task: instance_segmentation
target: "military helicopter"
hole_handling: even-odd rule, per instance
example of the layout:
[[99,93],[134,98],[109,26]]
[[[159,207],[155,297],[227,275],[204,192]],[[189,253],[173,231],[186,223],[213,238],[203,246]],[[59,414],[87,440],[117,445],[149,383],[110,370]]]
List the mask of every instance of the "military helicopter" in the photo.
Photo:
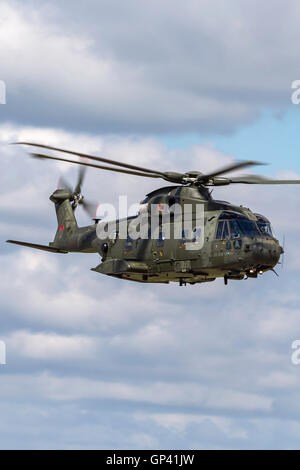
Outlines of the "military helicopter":
[[[35,152],[31,153],[34,158],[56,160],[81,165],[77,183],[73,191],[67,183],[63,189],[57,189],[49,198],[55,205],[58,227],[54,240],[48,246],[8,239],[7,242],[54,253],[78,252],[83,253],[99,253],[102,262],[92,271],[122,279],[144,283],[163,283],[178,282],[180,286],[209,282],[221,277],[227,286],[228,280],[241,280],[249,278],[256,278],[267,271],[274,270],[284,250],[273,234],[270,222],[265,216],[254,213],[249,209],[212,198],[210,188],[234,184],[300,184],[300,180],[274,180],[255,175],[237,176],[224,176],[233,171],[261,164],[255,161],[238,161],[212,172],[206,174],[196,171],[190,171],[185,173],[163,172],[104,158],[31,142],[16,142],[20,144],[45,149],[82,158],[77,161],[72,159]],[[109,229],[109,222],[95,218],[92,226],[78,227],[74,213],[79,204],[91,214],[91,203],[87,202],[81,192],[85,171],[87,167],[100,169],[149,178],[160,178],[174,185],[157,189],[149,194],[141,201],[139,211],[136,216],[115,220],[113,231]],[[120,236],[122,226],[128,229],[130,224],[138,221],[140,227],[153,216],[153,206],[156,211],[156,225],[154,233],[147,228],[145,237],[139,234],[134,238],[125,230],[126,236]],[[175,236],[180,208],[182,214],[186,206],[189,230],[183,229]]]

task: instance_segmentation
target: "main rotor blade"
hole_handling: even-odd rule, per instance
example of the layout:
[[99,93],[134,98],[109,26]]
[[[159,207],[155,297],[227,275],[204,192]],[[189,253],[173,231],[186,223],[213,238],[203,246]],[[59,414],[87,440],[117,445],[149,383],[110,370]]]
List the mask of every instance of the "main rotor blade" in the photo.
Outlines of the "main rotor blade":
[[101,157],[86,154],[68,150],[46,145],[29,142],[17,142],[14,144],[27,145],[37,147],[44,148],[69,154],[84,157],[89,159],[98,161],[130,169],[145,173],[157,174],[163,177],[164,173],[156,170],[153,170],[138,166],[120,162],[113,160]]
[[240,161],[233,164],[224,167],[211,173],[207,174],[200,175],[198,179],[198,182],[204,181],[204,182],[216,176],[219,176],[227,173],[232,171],[236,171],[238,169],[245,168],[250,166],[259,165],[264,165],[264,163],[256,161]]
[[161,178],[162,176],[158,174],[151,174],[134,171],[127,170],[119,168],[110,167],[99,165],[94,164],[81,161],[76,161],[68,159],[60,158],[42,154],[36,153],[30,153],[33,157],[43,159],[48,159],[65,162],[73,163],[85,166],[111,171],[139,176],[154,178]]
[[256,175],[248,175],[244,176],[243,176],[232,178],[230,178],[230,183],[235,183],[254,184],[300,184],[300,180],[280,180],[270,179]]

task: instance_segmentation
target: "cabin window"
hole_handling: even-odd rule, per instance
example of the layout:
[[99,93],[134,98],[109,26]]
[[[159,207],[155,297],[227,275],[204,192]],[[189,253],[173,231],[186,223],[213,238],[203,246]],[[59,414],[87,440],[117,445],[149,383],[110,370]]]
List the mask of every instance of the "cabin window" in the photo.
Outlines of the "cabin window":
[[110,234],[109,238],[112,240],[112,245],[114,245],[115,244],[118,237],[118,231],[114,231]]
[[160,230],[159,235],[157,239],[157,246],[161,246],[160,247],[164,245],[165,235],[165,233],[161,231]]
[[125,251],[131,251],[133,247],[133,241],[129,235],[128,234],[125,244]]
[[187,240],[188,236],[188,231],[186,230],[182,230],[182,237],[179,243],[179,248],[184,248],[186,245]]
[[201,228],[194,228],[193,232],[192,233],[192,243],[200,243],[201,232]]

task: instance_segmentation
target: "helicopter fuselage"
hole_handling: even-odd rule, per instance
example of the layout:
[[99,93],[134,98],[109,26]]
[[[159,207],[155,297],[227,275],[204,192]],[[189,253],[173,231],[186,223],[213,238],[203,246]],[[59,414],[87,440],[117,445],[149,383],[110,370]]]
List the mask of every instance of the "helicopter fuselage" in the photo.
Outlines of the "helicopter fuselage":
[[[88,227],[77,227],[67,216],[58,231],[54,241],[49,246],[67,252],[98,252],[103,260],[93,271],[122,279],[147,283],[162,283],[177,282],[181,285],[209,282],[219,277],[224,278],[226,285],[228,279],[241,280],[247,277],[256,277],[275,267],[283,251],[278,241],[273,235],[269,221],[264,216],[255,214],[249,209],[222,201],[212,199],[207,188],[196,187],[192,186],[173,186],[159,189],[149,194],[141,203],[144,219],[150,220],[153,215],[150,208],[158,206],[157,225],[155,231],[147,232],[146,236],[120,236],[120,226],[124,225],[124,219],[114,221],[113,230],[109,229],[109,222],[103,220]],[[188,206],[188,230],[183,227],[178,237],[178,229],[175,237],[175,225],[177,220],[171,209],[176,206],[181,208],[183,214]],[[127,226],[136,221],[141,214],[140,213],[125,220]],[[57,204],[57,191],[50,197]],[[197,215],[197,207],[201,209],[201,222]],[[164,208],[168,208],[169,217],[164,217]],[[107,235],[99,237],[100,231]],[[64,210],[68,213],[67,205]]]

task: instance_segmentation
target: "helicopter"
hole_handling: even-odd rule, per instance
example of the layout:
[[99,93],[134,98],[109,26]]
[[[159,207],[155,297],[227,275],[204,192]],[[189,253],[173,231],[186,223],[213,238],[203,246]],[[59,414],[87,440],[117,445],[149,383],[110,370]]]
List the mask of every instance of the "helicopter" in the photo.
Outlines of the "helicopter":
[[[53,241],[49,246],[8,239],[7,242],[49,252],[64,254],[69,252],[88,253],[99,253],[101,261],[92,271],[121,279],[144,283],[164,283],[177,282],[181,286],[192,285],[214,281],[218,278],[223,278],[226,286],[229,280],[240,280],[257,277],[268,271],[273,271],[285,251],[273,233],[269,219],[241,205],[237,206],[225,201],[213,199],[210,188],[235,184],[300,184],[300,180],[276,180],[257,175],[231,176],[223,176],[236,170],[262,164],[256,161],[238,161],[208,173],[190,171],[185,173],[171,172],[164,172],[96,156],[32,142],[16,142],[16,144],[29,146],[57,152],[62,156],[52,156],[42,150],[29,153],[37,159],[56,160],[80,165],[77,184],[74,189],[64,182],[64,188],[56,189],[50,197],[55,206],[57,221],[57,230]],[[162,179],[173,185],[153,190],[141,201],[137,215],[115,220],[112,225],[109,221],[94,217],[93,224],[85,227],[78,227],[74,212],[80,204],[91,216],[92,204],[85,199],[81,191],[85,173],[87,167],[150,178]],[[185,213],[186,225],[182,224],[182,213]],[[69,156],[81,157],[79,160],[64,157]],[[149,222],[155,220],[154,231]],[[129,230],[134,225],[135,231]]]

